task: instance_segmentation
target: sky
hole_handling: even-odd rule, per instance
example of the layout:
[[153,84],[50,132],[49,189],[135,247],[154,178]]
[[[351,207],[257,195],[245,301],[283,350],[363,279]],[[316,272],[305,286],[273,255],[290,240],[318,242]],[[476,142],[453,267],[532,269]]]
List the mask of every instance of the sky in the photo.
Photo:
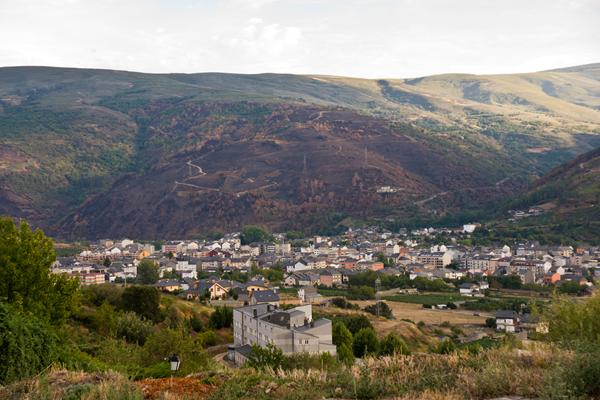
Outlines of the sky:
[[0,66],[36,65],[116,69],[146,72],[202,72],[327,74],[373,78],[404,78],[454,72],[486,74],[536,71],[596,62],[600,62],[600,0],[37,0],[0,0]]

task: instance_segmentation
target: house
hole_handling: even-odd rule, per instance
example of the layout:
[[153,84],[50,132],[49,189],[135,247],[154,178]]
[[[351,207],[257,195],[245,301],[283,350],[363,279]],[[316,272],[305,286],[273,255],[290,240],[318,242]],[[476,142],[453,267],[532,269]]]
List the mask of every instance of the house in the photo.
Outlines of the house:
[[91,272],[89,273],[81,273],[77,275],[79,279],[79,283],[84,286],[99,284],[105,283],[106,279],[104,273],[95,273]]
[[462,296],[473,297],[483,297],[483,293],[481,293],[481,289],[479,285],[475,283],[464,283],[459,286],[459,292]]
[[320,273],[319,278],[320,284],[327,287],[331,287],[339,285],[342,283],[342,275],[339,271],[333,270],[326,270]]
[[180,290],[182,290],[182,286],[180,282],[176,281],[168,280],[164,281],[160,281],[155,284],[156,287],[160,290],[164,292],[174,292]]
[[538,315],[534,315],[527,313],[521,316],[520,327],[525,330],[532,332],[543,334],[547,334],[549,331],[549,326],[547,322],[541,320],[541,319]]
[[298,291],[298,298],[304,303],[312,303],[316,301],[319,301],[322,297],[317,291],[317,289],[313,286],[302,286]]
[[496,330],[501,332],[514,333],[520,330],[519,322],[520,323],[519,315],[515,311],[511,310],[498,310],[495,315],[496,321]]
[[309,263],[303,260],[299,260],[299,261],[292,265],[288,265],[286,268],[286,272],[291,273],[300,271],[304,271],[311,270],[313,267],[309,265]]
[[425,252],[418,254],[416,262],[426,265],[429,265],[435,268],[442,268],[447,266],[451,264],[452,260],[450,252]]
[[316,354],[328,353],[336,355],[336,347],[332,341],[332,322],[327,319],[312,320],[312,306],[306,305],[283,311],[277,309],[270,304],[256,304],[234,309],[233,314],[234,340],[235,352],[241,355],[233,357],[237,362],[249,359],[248,346],[257,345],[263,347],[270,345],[277,347],[285,354],[303,353]]
[[239,282],[226,280],[220,280],[213,283],[209,286],[208,291],[210,295],[210,299],[213,300],[218,299],[222,299],[228,296],[231,290],[236,287],[243,287]]
[[272,290],[268,290],[254,291],[249,294],[249,304],[254,305],[259,304],[263,304],[263,303],[272,305],[278,307],[280,299],[278,294]]

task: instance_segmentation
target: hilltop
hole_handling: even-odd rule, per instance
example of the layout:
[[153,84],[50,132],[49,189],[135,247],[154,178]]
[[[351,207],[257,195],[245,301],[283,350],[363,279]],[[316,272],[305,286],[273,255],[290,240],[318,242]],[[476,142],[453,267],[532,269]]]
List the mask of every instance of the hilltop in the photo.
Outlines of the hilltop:
[[0,68],[0,213],[24,217],[59,237],[95,237],[106,236],[171,237],[237,229],[243,224],[258,223],[281,229],[331,230],[346,218],[361,220],[443,216],[519,192],[529,180],[600,144],[600,63],[572,68],[525,74],[479,76],[454,74],[408,79],[370,79],[276,74],[243,75],[214,73],[192,74],[147,74],[121,71],[36,67]]

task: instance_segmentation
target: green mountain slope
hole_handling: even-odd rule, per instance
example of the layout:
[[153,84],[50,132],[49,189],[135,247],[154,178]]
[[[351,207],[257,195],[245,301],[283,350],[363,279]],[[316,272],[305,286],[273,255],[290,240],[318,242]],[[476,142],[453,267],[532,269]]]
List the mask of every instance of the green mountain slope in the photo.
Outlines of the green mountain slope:
[[517,236],[528,237],[534,237],[544,242],[553,243],[578,242],[597,243],[600,239],[600,148],[579,156],[568,162],[554,169],[533,184],[531,188],[507,203],[502,209],[521,210],[525,212],[532,210],[540,214],[528,216],[511,221],[507,221],[505,216],[489,225],[485,235],[513,237]]
[[[528,74],[486,76],[446,75],[403,80],[393,79],[373,80],[327,76],[206,74],[145,74],[120,71],[35,67],[0,68],[0,213],[26,217],[56,234],[84,236],[123,235],[183,235],[217,229],[233,229],[243,223],[264,223],[277,227],[311,227],[325,220],[329,224],[348,216],[361,219],[370,217],[401,218],[407,215],[441,215],[509,194],[524,186],[527,181],[600,143],[600,64]],[[376,192],[383,186],[393,187],[393,193]]]

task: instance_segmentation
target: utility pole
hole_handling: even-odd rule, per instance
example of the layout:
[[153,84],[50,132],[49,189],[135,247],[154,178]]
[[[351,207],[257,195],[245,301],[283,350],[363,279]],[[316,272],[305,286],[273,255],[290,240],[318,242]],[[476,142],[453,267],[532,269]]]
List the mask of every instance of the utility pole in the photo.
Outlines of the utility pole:
[[364,152],[364,166],[367,167],[368,165],[368,151],[366,146],[365,145]]

